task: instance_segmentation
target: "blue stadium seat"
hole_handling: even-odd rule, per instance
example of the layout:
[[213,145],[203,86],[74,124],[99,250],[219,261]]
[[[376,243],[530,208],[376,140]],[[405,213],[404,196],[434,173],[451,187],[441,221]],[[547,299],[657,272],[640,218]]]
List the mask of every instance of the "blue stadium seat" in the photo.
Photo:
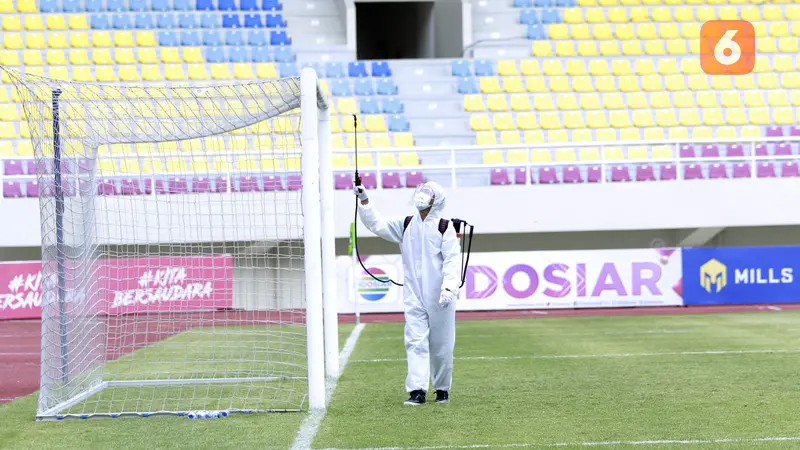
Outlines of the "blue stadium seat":
[[135,17],[135,28],[140,29],[151,29],[156,27],[155,15],[149,14],[137,14]]
[[116,12],[129,11],[130,8],[127,0],[107,0],[107,10],[109,11]]
[[222,37],[220,32],[216,30],[208,30],[203,32],[202,37],[203,41],[203,45],[208,46],[219,46],[223,45]]
[[399,114],[403,113],[404,109],[402,103],[398,100],[390,98],[383,100],[382,105],[382,112],[388,114]]
[[247,62],[251,61],[250,55],[247,47],[233,47],[229,50],[228,59],[231,62]]
[[244,37],[242,31],[237,30],[233,31],[225,31],[225,44],[231,46],[239,46],[244,45],[245,41],[244,42]]
[[374,85],[370,79],[359,79],[354,82],[354,91],[355,95],[364,96],[368,96],[375,95]]
[[261,14],[251,14],[253,13],[244,15],[244,28],[263,28],[264,26]]
[[325,73],[325,77],[330,78],[341,78],[345,77],[344,69],[342,63],[334,62],[329,62],[325,64],[325,68],[324,73]]
[[182,14],[178,15],[178,24],[179,28],[190,29],[199,28],[199,23],[197,14],[185,13],[187,14]]
[[330,88],[332,96],[349,96],[353,95],[353,91],[352,91],[349,80],[333,80],[330,84]]
[[195,9],[196,5],[196,0],[173,0],[173,9],[179,11],[191,11]]
[[325,69],[325,65],[321,63],[303,63],[299,65],[299,71],[303,71],[301,70],[307,67],[311,68],[317,73],[319,77],[324,77]]
[[559,7],[576,7],[577,5],[577,1],[575,0],[556,0],[556,6]]
[[266,11],[281,11],[282,9],[282,5],[279,0],[262,0],[262,9]]
[[533,25],[528,25],[527,30],[527,38],[530,40],[547,40],[548,36],[543,25],[539,24],[531,24]]
[[513,7],[518,8],[528,8],[532,6],[532,4],[531,0],[514,0],[513,3]]
[[251,52],[251,57],[254,62],[273,62],[273,56],[270,50],[270,47],[266,45],[252,46],[251,44],[250,48]]
[[294,77],[299,75],[298,69],[296,64],[290,63],[281,63],[278,65],[278,69],[280,77]]
[[106,10],[105,5],[103,0],[87,0],[86,4],[85,11],[90,12],[105,12]]
[[259,30],[252,30],[248,32],[247,41],[248,45],[255,46],[265,46],[269,45],[268,36],[266,32]]
[[171,8],[170,1],[168,0],[152,0],[151,9],[153,11],[159,11],[157,12],[165,11],[169,11]]
[[240,19],[238,14],[222,14],[222,24],[223,28],[240,28],[241,26]]
[[259,9],[258,6],[258,0],[240,0],[240,10],[245,11],[255,11]]
[[136,12],[140,12],[151,11],[151,8],[149,4],[148,0],[133,0],[132,2],[131,0],[130,10]]
[[180,41],[181,45],[186,46],[200,46],[202,41],[199,33],[192,31],[184,31],[180,33]]
[[475,94],[480,92],[476,80],[473,78],[466,77],[459,79],[457,89],[459,94]]
[[110,16],[105,14],[96,14],[90,16],[90,24],[91,28],[100,30],[104,30],[109,29],[113,26],[111,26]]
[[287,45],[291,45],[291,40],[290,40],[286,31],[270,31],[270,45],[276,46]]
[[493,61],[485,60],[476,60],[474,64],[475,76],[492,76],[496,75]]
[[536,7],[544,8],[553,7],[555,6],[555,0],[533,0],[533,5]]
[[129,14],[115,14],[113,17],[113,28],[118,29],[130,29],[134,28],[134,24],[132,22],[132,16]]
[[389,131],[394,132],[406,132],[410,130],[410,125],[408,120],[405,116],[399,115],[391,115],[388,120],[388,127]]
[[81,0],[63,0],[63,8],[64,12],[72,13],[79,12],[85,11],[82,5]]
[[451,74],[454,76],[463,77],[467,77],[472,75],[470,66],[468,62],[464,60],[454,60],[451,65]]
[[520,23],[525,25],[540,24],[540,18],[536,10],[524,10],[520,12]]
[[376,83],[377,88],[376,90],[378,95],[397,95],[398,89],[394,81],[388,78],[383,79],[379,79]]
[[211,11],[215,10],[213,0],[196,0],[196,9],[202,11]]
[[562,22],[562,20],[558,10],[556,9],[547,9],[542,11],[541,19],[542,23],[547,24],[558,23]]
[[282,14],[267,14],[266,17],[266,28],[282,28],[286,27],[286,22],[284,19]]
[[212,13],[205,13],[200,16],[200,28],[218,28],[219,24],[219,15]]
[[387,61],[373,61],[371,67],[372,77],[390,77],[392,74],[391,70]]
[[364,62],[357,61],[348,63],[348,76],[358,78],[365,77],[369,77],[369,73],[368,75],[366,65]]
[[173,14],[166,13],[168,14],[159,14],[156,19],[157,23],[157,27],[161,29],[172,29],[176,27],[176,22],[175,24],[176,16]]
[[274,60],[277,62],[295,62],[296,56],[291,48],[292,47],[279,47],[274,50]]
[[218,63],[227,62],[227,58],[225,57],[225,53],[223,48],[219,47],[207,47],[205,58],[208,63]]
[[379,103],[377,99],[369,98],[371,99],[365,99],[360,101],[359,104],[360,114],[381,114],[381,109]]
[[158,41],[160,46],[178,46],[179,44],[178,34],[174,32],[170,31],[163,31],[158,33]]
[[61,10],[58,0],[40,0],[39,8],[41,12],[45,13],[60,12]]
[[233,11],[237,10],[237,6],[236,5],[235,0],[219,0],[218,9],[222,11]]

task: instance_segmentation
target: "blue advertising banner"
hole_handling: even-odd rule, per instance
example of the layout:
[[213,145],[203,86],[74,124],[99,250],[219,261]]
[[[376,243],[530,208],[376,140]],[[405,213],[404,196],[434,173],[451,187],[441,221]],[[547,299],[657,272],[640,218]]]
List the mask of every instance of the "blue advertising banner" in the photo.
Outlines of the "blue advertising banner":
[[800,282],[795,275],[800,275],[800,247],[756,247],[732,248],[702,248],[682,249],[683,279],[683,299],[685,305],[750,304],[800,303]]

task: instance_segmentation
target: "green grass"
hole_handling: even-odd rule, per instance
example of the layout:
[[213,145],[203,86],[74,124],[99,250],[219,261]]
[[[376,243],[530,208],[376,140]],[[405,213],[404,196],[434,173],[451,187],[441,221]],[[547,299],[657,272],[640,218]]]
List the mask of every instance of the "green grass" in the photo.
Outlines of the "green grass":
[[[717,315],[547,318],[459,322],[457,326],[456,360],[451,404],[415,407],[403,406],[406,368],[401,323],[371,324],[364,329],[314,442],[314,448],[369,448],[382,447],[469,446],[548,445],[568,443],[669,440],[733,441],[690,445],[692,449],[800,448],[800,441],[758,442],[746,440],[767,437],[800,437],[800,314],[791,312]],[[0,408],[0,448],[260,448],[288,448],[306,415],[301,413],[247,415],[212,421],[193,421],[174,417],[34,423],[35,394]],[[139,358],[138,370],[151,371],[160,364],[158,345],[128,357]],[[204,341],[199,333],[185,333],[173,339],[182,345]],[[602,448],[677,448],[679,444],[650,446],[618,444]],[[342,325],[339,345],[343,345],[352,327]]]

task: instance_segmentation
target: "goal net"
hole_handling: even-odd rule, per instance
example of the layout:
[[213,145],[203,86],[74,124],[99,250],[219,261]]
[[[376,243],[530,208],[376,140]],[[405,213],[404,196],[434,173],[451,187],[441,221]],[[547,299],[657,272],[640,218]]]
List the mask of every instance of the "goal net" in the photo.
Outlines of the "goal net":
[[[41,383],[37,419],[139,416],[186,413],[199,410],[236,412],[289,411],[324,407],[323,297],[322,252],[333,236],[320,230],[331,227],[329,214],[321,218],[321,200],[331,201],[332,181],[324,176],[319,157],[327,154],[327,101],[318,88],[315,72],[306,68],[301,77],[223,85],[105,85],[64,82],[8,71],[21,97],[32,136],[38,179],[26,188],[39,190],[42,245],[42,332]],[[333,251],[325,251],[326,269],[332,269]],[[336,330],[334,307],[325,326]],[[325,305],[336,305],[328,296],[336,289],[326,290]]]

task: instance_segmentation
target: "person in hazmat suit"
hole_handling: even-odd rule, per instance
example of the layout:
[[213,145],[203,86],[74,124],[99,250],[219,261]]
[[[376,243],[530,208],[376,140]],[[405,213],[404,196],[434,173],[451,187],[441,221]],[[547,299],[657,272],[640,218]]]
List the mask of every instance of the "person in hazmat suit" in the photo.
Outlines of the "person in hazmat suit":
[[408,369],[405,386],[410,398],[404,404],[411,405],[425,404],[430,378],[436,394],[436,403],[445,403],[449,401],[449,392],[451,388],[455,339],[455,305],[460,285],[460,247],[456,232],[449,222],[440,218],[446,202],[446,196],[441,186],[433,182],[428,182],[417,187],[412,200],[417,211],[409,217],[384,218],[380,216],[369,199],[363,186],[356,186],[354,191],[359,201],[359,215],[366,228],[383,239],[399,244],[402,256],[404,276],[403,287],[405,324],[404,337]]

